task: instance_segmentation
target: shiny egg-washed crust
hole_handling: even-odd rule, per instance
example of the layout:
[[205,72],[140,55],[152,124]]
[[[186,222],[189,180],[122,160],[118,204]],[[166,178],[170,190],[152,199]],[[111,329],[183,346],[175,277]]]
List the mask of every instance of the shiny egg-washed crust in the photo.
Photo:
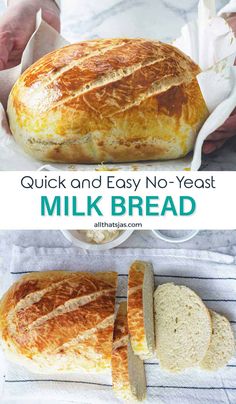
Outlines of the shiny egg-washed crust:
[[128,307],[127,312],[128,326],[131,342],[132,347],[135,354],[140,356],[145,359],[153,356],[153,350],[148,345],[146,337],[144,319],[143,289],[145,272],[147,269],[152,270],[152,265],[146,262],[142,261],[135,261],[131,266],[129,270],[128,285]]
[[8,114],[11,130],[17,142],[22,145],[26,152],[40,160],[55,162],[80,163],[122,162],[148,160],[162,160],[179,158],[187,154],[193,147],[197,132],[205,120],[208,114],[196,77],[200,70],[193,61],[173,46],[156,41],[141,39],[98,39],[70,45],[46,55],[26,70],[15,84],[9,97]]
[[57,271],[35,272],[21,277],[6,293],[0,301],[0,334],[1,344],[8,357],[15,362],[28,368],[32,371],[41,373],[68,372],[74,372],[81,368],[90,371],[101,371],[111,366],[111,359],[116,289],[117,285],[117,274],[113,272],[100,272],[96,273]]

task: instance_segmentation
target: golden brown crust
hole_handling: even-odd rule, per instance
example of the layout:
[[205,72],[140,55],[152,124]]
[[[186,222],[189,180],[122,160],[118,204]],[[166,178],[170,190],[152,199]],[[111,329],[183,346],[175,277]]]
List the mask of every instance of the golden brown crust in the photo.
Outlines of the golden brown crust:
[[100,370],[110,366],[112,342],[117,274],[113,272],[101,273],[82,273],[59,271],[51,271],[49,272],[37,272],[24,276],[9,289],[0,302],[0,336],[6,351],[19,362],[24,359],[31,360],[33,365],[41,372],[60,371],[76,371],[80,366],[90,370]]
[[134,354],[131,347],[128,330],[127,319],[127,302],[122,302],[119,307],[114,327],[112,358],[112,377],[113,389],[116,395],[123,400],[128,401],[141,401],[145,399],[146,395],[146,380],[143,362],[136,356]]
[[116,162],[176,158],[186,154],[192,149],[197,131],[206,118],[208,113],[196,79],[199,69],[187,56],[172,46],[156,41],[140,39],[100,39],[71,45],[46,55],[24,72],[15,85],[9,97],[8,112],[11,129],[17,141],[22,144],[27,152],[42,160],[73,163],[99,163],[103,161]]
[[130,334],[131,342],[134,353],[146,359],[154,353],[150,351],[151,347],[149,347],[147,342],[145,329],[144,318],[144,310],[143,291],[145,271],[147,270],[151,270],[151,264],[143,261],[135,261],[131,266],[129,270],[128,285],[128,309],[127,313],[129,334]]
[[128,308],[127,312],[128,316],[128,324],[129,332],[131,337],[131,341],[133,349],[136,354],[143,351],[143,350],[147,350],[146,338],[145,336],[144,323],[143,300],[143,289],[144,273],[145,269],[141,262],[135,261],[131,266],[129,271],[128,284]]
[[113,388],[115,392],[119,395],[125,395],[129,396],[131,393],[129,376],[128,355],[128,343],[129,339],[127,321],[127,306],[126,302],[122,302],[119,307],[114,326],[113,346],[112,355],[112,378]]

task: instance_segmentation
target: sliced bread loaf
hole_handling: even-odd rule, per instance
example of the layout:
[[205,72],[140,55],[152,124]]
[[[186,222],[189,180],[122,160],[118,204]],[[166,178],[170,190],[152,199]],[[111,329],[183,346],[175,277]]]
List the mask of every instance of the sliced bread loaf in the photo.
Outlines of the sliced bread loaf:
[[228,362],[234,354],[235,350],[235,344],[234,337],[229,321],[223,316],[215,312],[210,310],[210,314],[212,319],[212,335],[210,345],[205,356],[199,365],[204,369],[210,371],[215,371],[222,367],[226,366]]
[[146,381],[143,361],[133,353],[128,333],[127,318],[127,305],[125,301],[120,304],[115,323],[113,340],[112,363],[112,377],[113,389],[116,395],[123,400],[130,401],[141,401],[145,399],[146,393]]
[[128,281],[128,326],[132,347],[135,354],[140,356],[141,359],[146,359],[152,357],[154,354],[155,347],[154,326],[153,300],[154,288],[154,280],[152,264],[141,261],[136,261],[130,266]]
[[175,285],[171,282],[158,287],[154,295],[155,324],[157,353],[161,367],[171,372],[180,372],[187,368],[192,367],[200,363],[204,357],[210,344],[211,334],[211,319],[207,309],[197,294],[187,287]]

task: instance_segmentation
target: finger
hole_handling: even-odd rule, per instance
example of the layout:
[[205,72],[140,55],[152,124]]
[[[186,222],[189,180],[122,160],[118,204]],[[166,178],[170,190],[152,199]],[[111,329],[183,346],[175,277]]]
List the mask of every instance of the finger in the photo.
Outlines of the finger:
[[218,130],[214,132],[210,135],[208,136],[206,140],[209,141],[217,141],[221,140],[228,139],[236,135],[236,128],[235,131],[225,131],[221,130],[221,131]]
[[[214,132],[210,135],[209,135],[207,139],[210,140],[216,140],[221,139],[225,137],[231,137],[233,136],[232,131],[235,135],[236,133],[236,110],[235,108],[231,115],[227,119],[222,126],[221,126]],[[228,132],[228,134],[225,133]]]
[[61,25],[60,22],[60,14],[59,12],[55,12],[50,10],[43,10],[43,19],[53,28],[58,32],[60,32]]
[[23,51],[12,51],[9,57],[6,68],[8,69],[16,66],[21,62],[22,52]]
[[220,127],[208,137],[208,140],[219,140],[227,137],[228,138],[234,136],[232,135],[236,135],[236,110],[234,110],[230,117],[226,120],[224,124]]
[[231,27],[234,33],[236,33],[236,13],[232,13],[228,19],[227,17],[227,21],[228,23]]
[[222,127],[224,129],[222,130],[229,131],[234,130],[236,134],[236,114],[234,110],[234,113],[231,115],[230,116],[225,122],[222,126],[220,129],[219,127],[220,131]]
[[215,142],[207,141],[204,144],[202,149],[204,154],[208,154],[212,153],[217,150],[223,146],[227,139],[223,139],[225,140],[220,140]]
[[10,54],[13,48],[13,40],[11,36],[10,32],[2,30],[1,32],[1,26],[0,28],[0,70],[2,70],[5,68],[6,68],[9,57]]

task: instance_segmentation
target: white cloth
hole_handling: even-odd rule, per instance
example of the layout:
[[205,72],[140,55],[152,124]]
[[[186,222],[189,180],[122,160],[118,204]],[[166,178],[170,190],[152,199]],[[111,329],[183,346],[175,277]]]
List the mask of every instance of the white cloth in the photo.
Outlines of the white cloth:
[[228,14],[236,12],[236,0],[232,0],[227,4],[226,5],[226,6],[221,9],[218,14],[218,15],[222,16],[220,15]]
[[181,30],[181,36],[174,41],[174,45],[180,49],[189,56],[201,67],[202,71],[197,77],[198,82],[204,99],[210,113],[209,117],[204,123],[198,133],[194,149],[193,159],[191,165],[191,170],[196,170],[200,167],[202,154],[201,153],[203,144],[207,137],[223,124],[235,108],[236,92],[236,67],[234,65],[236,54],[236,38],[230,27],[222,17],[216,15],[215,0],[199,0],[198,7],[198,18],[194,21],[187,23]]
[[[82,271],[116,270],[119,274],[119,285],[117,293],[117,302],[126,298],[127,278],[128,267],[133,260],[140,259],[151,261],[154,266],[156,284],[174,281],[173,282],[189,286],[199,294],[210,308],[225,314],[231,322],[232,326],[236,331],[236,260],[233,256],[204,251],[187,250],[119,249],[101,252],[86,252],[73,248],[30,248],[14,247],[9,272],[5,278],[4,290],[23,273],[51,269],[77,270]],[[32,374],[20,366],[12,364],[6,361],[5,366],[3,389],[4,394],[1,403],[11,399],[14,404],[21,399],[25,401],[28,399],[32,403],[41,397],[52,402],[58,401],[70,401],[82,403],[91,403],[118,402],[112,393],[110,372],[99,375],[93,375],[80,372],[69,375],[53,375],[49,376]],[[215,373],[207,373],[198,369],[189,370],[179,375],[174,375],[161,371],[157,362],[153,359],[146,362],[147,386],[147,403],[157,402],[163,404],[189,404],[236,403],[236,358],[234,358],[226,368]]]

